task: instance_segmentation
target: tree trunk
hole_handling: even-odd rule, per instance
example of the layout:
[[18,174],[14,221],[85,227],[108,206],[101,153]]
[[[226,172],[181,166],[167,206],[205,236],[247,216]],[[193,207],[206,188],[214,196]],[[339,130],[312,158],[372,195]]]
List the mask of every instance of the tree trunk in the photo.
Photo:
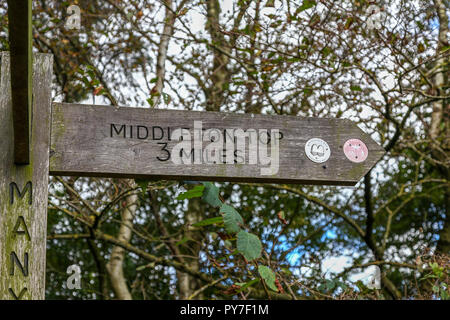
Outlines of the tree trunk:
[[[193,240],[188,242],[179,249],[184,256],[190,256],[193,258],[184,257],[185,262],[189,265],[190,268],[196,271],[200,270],[199,258],[199,254],[201,247],[202,236],[198,231],[194,231],[189,228],[183,236]],[[195,278],[188,274],[181,272],[177,272],[177,275],[179,283],[179,294],[181,299],[186,299],[192,295],[196,290],[200,288],[201,284],[197,278]],[[191,225],[198,222],[204,218],[205,206],[201,199],[196,198],[190,200],[187,212],[185,214],[185,224]],[[195,299],[202,299],[200,294]]]
[[221,10],[219,0],[210,0],[206,2],[207,8],[207,22],[206,27],[210,35],[212,44],[215,48],[212,49],[214,54],[213,59],[213,67],[210,71],[210,75],[212,83],[212,86],[206,90],[206,99],[207,97],[206,111],[220,111],[220,107],[223,105],[224,99],[224,91],[228,82],[229,84],[230,74],[227,68],[230,58],[223,52],[229,52],[229,49],[222,33],[219,28],[219,19]]
[[[430,131],[430,136],[432,140],[432,155],[438,160],[444,163],[448,163],[449,138],[449,115],[448,102],[442,99],[433,103],[433,108]],[[439,21],[439,41],[436,53],[437,55],[441,54],[443,49],[449,44],[448,34],[449,30],[448,26],[449,20],[446,6],[443,0],[434,0],[435,7]],[[441,253],[450,254],[450,191],[448,187],[445,192],[444,199],[445,216],[443,229],[441,230],[439,240],[437,246],[437,251]],[[448,58],[440,58],[436,61],[437,67],[433,79],[433,83],[436,95],[445,96],[445,89],[448,85],[448,75],[445,71],[448,64]],[[449,167],[442,165],[438,168],[444,179],[450,180]]]
[[[122,247],[114,246],[111,253],[110,260],[107,265],[107,268],[110,279],[112,289],[117,299],[124,300],[132,300],[132,298],[125,279],[123,271],[123,264],[125,253],[125,251]],[[119,241],[127,243],[131,240],[133,221],[137,207],[138,195],[134,193],[126,197],[124,204],[125,206],[122,212],[121,223],[117,237]],[[133,182],[132,180],[127,182],[131,185]]]
[[161,99],[160,99],[163,91],[165,78],[166,66],[167,55],[170,39],[173,33],[175,21],[175,13],[174,15],[172,0],[164,0],[165,11],[165,15],[164,26],[163,31],[160,38],[160,42],[158,48],[158,53],[156,69],[156,82],[155,86],[151,89],[151,103],[152,107],[157,107]]

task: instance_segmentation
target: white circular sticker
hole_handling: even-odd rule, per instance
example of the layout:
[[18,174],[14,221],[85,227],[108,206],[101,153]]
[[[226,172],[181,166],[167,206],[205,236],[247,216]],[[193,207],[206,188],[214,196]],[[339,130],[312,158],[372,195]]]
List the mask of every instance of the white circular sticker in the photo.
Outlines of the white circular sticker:
[[321,163],[325,162],[330,158],[331,152],[329,145],[324,140],[317,138],[313,138],[309,140],[308,140],[305,146],[305,152],[308,158],[312,161],[316,163]]

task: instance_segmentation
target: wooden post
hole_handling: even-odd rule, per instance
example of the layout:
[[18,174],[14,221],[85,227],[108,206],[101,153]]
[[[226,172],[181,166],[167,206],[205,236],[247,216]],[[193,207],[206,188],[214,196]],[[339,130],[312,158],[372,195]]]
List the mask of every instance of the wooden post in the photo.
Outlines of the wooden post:
[[12,97],[14,132],[14,160],[16,164],[30,164],[30,136],[32,93],[32,8],[32,0],[8,0],[9,37],[10,49],[11,54],[10,59]]
[[52,70],[53,60],[51,55],[40,54],[34,55],[33,92],[33,101],[31,113],[30,160],[30,165],[15,165],[14,160],[14,140],[13,113],[11,93],[10,54],[3,52],[0,56],[0,226],[0,299],[44,299],[45,293],[46,232],[48,188],[49,152],[50,130]]

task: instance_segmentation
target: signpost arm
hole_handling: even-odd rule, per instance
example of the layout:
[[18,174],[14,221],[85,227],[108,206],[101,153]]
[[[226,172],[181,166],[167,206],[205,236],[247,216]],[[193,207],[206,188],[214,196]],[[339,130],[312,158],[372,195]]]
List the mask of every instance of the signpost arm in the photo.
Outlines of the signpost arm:
[[[50,175],[61,175],[175,180],[250,182],[337,185],[354,186],[375,165],[385,152],[382,148],[350,120],[340,119],[303,118],[299,117],[171,110],[53,103]],[[187,128],[193,133],[212,128],[225,139],[228,135],[227,143],[222,143],[217,153],[226,156],[227,149],[232,150],[230,164],[222,158],[208,162],[208,155],[204,152],[210,143],[202,140],[200,145],[189,140],[186,145],[170,136],[179,128]],[[279,152],[270,152],[270,163],[262,163],[261,150],[273,147],[266,138],[269,131],[274,136],[271,141],[279,140]],[[227,133],[227,127],[234,132],[239,128],[248,135],[241,144],[242,150],[237,153],[239,146]],[[276,172],[267,174],[261,171],[273,165]],[[184,163],[174,161],[181,154],[186,158]],[[256,160],[250,164],[250,148]],[[277,129],[279,133],[273,133],[273,129]],[[233,146],[226,146],[232,141]],[[250,136],[253,131],[254,139]]]
[[51,55],[39,54],[35,56],[33,83],[35,88],[32,109],[33,114],[30,138],[30,150],[29,165],[16,165],[14,156],[15,146],[13,133],[16,128],[13,124],[13,108],[10,81],[10,55],[5,52],[0,52],[0,203],[0,300],[7,299],[44,299],[46,248],[46,234],[48,186],[51,94],[52,71],[53,61]]
[[8,0],[9,38],[11,57],[11,77],[12,99],[13,118],[14,128],[14,162],[17,164],[30,164],[30,134],[32,95],[32,0]]

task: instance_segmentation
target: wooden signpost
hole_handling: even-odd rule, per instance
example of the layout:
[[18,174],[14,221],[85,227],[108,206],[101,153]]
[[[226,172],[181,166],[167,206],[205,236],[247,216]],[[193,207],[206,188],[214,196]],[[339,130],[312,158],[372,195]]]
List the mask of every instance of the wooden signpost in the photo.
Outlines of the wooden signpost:
[[[376,163],[384,153],[383,149],[351,121],[343,119],[302,118],[298,117],[168,110],[140,108],[66,104],[53,104],[50,174],[84,176],[141,178],[175,180],[195,180],[284,183],[333,185],[355,185]],[[368,147],[367,160],[359,163],[349,160],[344,153],[344,144],[351,139],[358,139]],[[260,148],[267,148],[267,154],[271,155],[272,143],[278,143],[278,169],[275,174],[261,174],[261,168],[270,168],[270,163],[261,163],[259,154]],[[223,141],[218,149],[223,152],[216,163],[208,162],[204,152],[214,135],[222,135]],[[316,142],[306,147],[307,141],[316,138],[328,143],[330,153],[329,158],[323,162],[308,159],[306,152],[311,151],[320,155],[325,152]],[[190,132],[192,141],[186,147],[174,154],[174,149],[180,141],[172,138],[176,129],[184,129]],[[239,150],[235,136],[240,128],[247,137],[245,141],[245,149]],[[173,157],[181,154],[187,158],[187,163],[175,164]],[[252,142],[255,147],[256,163],[252,164],[249,158]],[[202,131],[202,146],[195,150],[194,137],[200,136]],[[227,163],[226,155],[231,147],[231,163]],[[196,128],[195,123],[202,124]]]
[[[48,175],[63,175],[181,180],[197,180],[335,185],[353,186],[374,166],[385,152],[381,147],[349,120],[337,119],[302,118],[298,117],[146,109],[141,108],[63,104],[51,104],[52,59],[51,55],[37,54],[34,58],[34,70],[29,56],[31,48],[24,43],[12,48],[11,56],[7,53],[0,53],[0,294],[0,299],[44,299]],[[7,1],[11,7],[10,30],[15,30],[31,44],[31,0]],[[26,24],[18,18],[20,4],[29,10]],[[20,78],[31,80],[21,84]],[[13,36],[11,42],[17,43]]]
[[33,115],[30,133],[29,165],[17,165],[14,160],[14,147],[13,108],[11,97],[10,74],[10,59],[8,53],[0,53],[0,60],[0,206],[0,299],[44,299],[46,230],[48,190],[49,147],[50,137],[51,84],[53,60],[51,55],[39,54],[35,56],[35,66],[33,79],[34,87],[32,110]]

